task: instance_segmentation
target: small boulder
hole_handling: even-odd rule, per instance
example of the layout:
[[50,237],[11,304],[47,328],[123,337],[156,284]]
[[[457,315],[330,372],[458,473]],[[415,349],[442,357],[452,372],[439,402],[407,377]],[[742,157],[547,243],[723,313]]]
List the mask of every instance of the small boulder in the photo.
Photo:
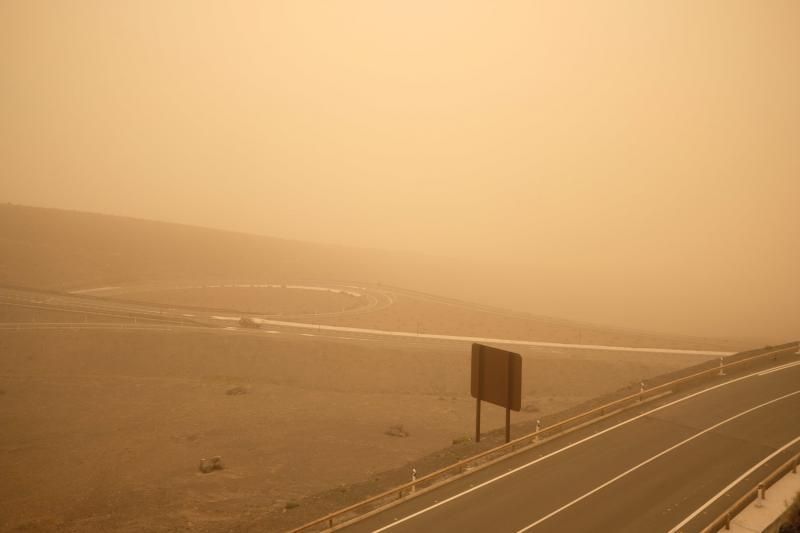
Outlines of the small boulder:
[[399,425],[394,425],[389,428],[385,433],[387,435],[397,437],[407,437],[410,435],[408,431],[404,429],[403,425],[401,424]]
[[224,468],[222,460],[220,456],[215,456],[207,459],[205,458],[201,459],[199,467],[200,472],[205,473],[209,473],[215,470],[220,470]]

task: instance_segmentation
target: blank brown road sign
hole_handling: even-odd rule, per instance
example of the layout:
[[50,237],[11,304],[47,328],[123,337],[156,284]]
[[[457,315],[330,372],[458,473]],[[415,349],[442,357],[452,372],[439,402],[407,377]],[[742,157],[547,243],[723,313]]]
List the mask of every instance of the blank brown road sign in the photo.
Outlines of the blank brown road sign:
[[519,354],[479,344],[472,344],[471,395],[475,398],[517,411],[521,410],[521,372],[522,362]]

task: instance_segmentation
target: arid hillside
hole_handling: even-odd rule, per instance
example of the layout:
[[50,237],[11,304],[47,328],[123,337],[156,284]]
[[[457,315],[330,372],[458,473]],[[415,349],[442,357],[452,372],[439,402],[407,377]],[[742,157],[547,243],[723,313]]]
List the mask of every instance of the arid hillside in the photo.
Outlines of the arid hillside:
[[488,281],[478,267],[451,260],[409,253],[362,249],[303,242],[169,223],[72,211],[0,204],[0,283],[58,290],[156,281],[230,281],[301,279],[349,280],[387,284],[472,299],[477,280]]
[[[561,307],[566,300],[575,299],[574,309],[580,309],[580,296],[550,288],[547,273],[533,272],[499,275],[497,269],[477,260],[469,263],[417,254],[351,248],[303,242],[160,222],[96,214],[2,204],[0,212],[0,284],[41,289],[68,290],[119,285],[128,286],[163,282],[168,284],[218,282],[279,282],[283,280],[322,280],[386,285],[423,293],[534,313],[535,318],[550,321],[549,317],[570,318],[550,312],[557,292]],[[600,315],[578,327],[584,331],[632,329],[623,323],[611,324]],[[762,344],[763,339],[734,339],[736,347]],[[662,334],[658,337],[677,337],[655,326],[646,330]],[[525,294],[534,291],[537,295],[535,300],[526,299]],[[409,319],[409,324],[416,328],[416,320]]]
[[[406,469],[434,453],[449,461],[452,446],[468,448],[475,407],[469,391],[469,343],[425,334],[474,335],[565,344],[518,346],[523,359],[523,408],[513,422],[534,423],[602,395],[636,388],[641,381],[717,358],[715,353],[596,350],[580,345],[738,350],[730,341],[651,334],[545,318],[483,305],[468,300],[479,271],[456,270],[443,259],[318,245],[149,221],[5,205],[0,207],[0,284],[36,288],[0,290],[0,423],[0,452],[12,457],[0,495],[0,531],[242,531],[281,530],[311,518],[319,510],[310,502],[333,488],[353,500],[377,489],[368,483],[397,483],[387,472]],[[486,432],[503,426],[503,410],[488,408],[482,424]],[[220,455],[225,469],[205,475],[197,469],[201,459]],[[242,316],[263,321],[263,328],[238,327]]]
[[0,207],[0,268],[0,283],[42,288],[69,289],[78,287],[165,280],[273,279],[289,276],[295,278],[311,277],[342,278],[373,275],[391,260],[380,253],[296,242],[266,237],[158,222],[60,210],[23,207],[5,204]]

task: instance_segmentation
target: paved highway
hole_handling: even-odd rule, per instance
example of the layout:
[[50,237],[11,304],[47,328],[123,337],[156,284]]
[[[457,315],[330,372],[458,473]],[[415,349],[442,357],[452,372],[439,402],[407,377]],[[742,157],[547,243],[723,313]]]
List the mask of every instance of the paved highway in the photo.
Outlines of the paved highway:
[[344,529],[348,532],[374,531],[409,532],[413,531],[504,532],[693,532],[701,529],[768,473],[800,449],[800,356],[775,370],[755,372],[666,401],[663,405],[649,404],[586,427],[413,498]]

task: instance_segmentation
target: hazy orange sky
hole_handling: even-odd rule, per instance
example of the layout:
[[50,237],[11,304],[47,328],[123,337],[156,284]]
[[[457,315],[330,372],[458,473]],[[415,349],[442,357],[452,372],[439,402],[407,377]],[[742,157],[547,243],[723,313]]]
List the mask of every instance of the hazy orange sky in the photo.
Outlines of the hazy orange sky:
[[5,0],[0,4],[0,201],[175,221],[312,241],[416,251],[459,258],[488,256],[521,272],[530,265],[553,277],[536,283],[581,290],[595,301],[625,300],[622,306],[585,306],[570,298],[538,312],[685,332],[800,337],[800,1],[445,2],[427,1],[216,2],[191,0],[121,2]]

